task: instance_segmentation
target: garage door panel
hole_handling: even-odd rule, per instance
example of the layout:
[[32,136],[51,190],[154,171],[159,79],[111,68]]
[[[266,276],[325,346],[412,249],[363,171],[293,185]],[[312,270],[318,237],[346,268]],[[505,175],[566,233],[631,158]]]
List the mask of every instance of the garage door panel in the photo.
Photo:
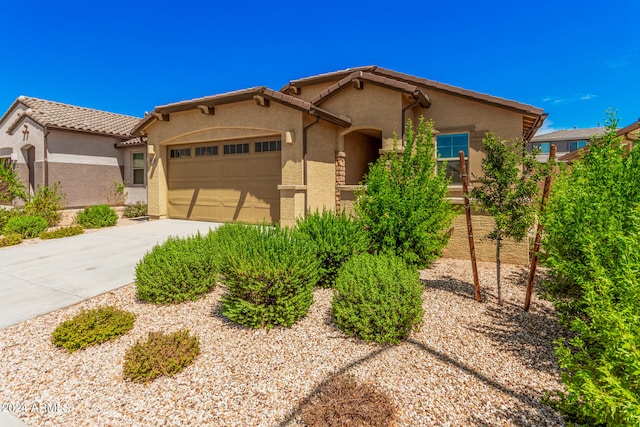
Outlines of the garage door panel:
[[258,153],[252,152],[227,156],[223,155],[206,157],[169,159],[168,176],[168,213],[170,217],[200,220],[257,222],[264,221],[275,222],[279,221],[280,197],[277,187],[281,180],[280,152]]

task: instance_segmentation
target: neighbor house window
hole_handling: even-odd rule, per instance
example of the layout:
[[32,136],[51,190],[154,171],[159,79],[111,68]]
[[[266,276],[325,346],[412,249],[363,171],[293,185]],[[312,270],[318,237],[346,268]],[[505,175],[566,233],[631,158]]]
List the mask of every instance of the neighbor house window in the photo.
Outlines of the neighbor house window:
[[145,185],[145,157],[144,153],[140,152],[141,153],[132,153],[132,185]]
[[550,151],[550,143],[532,143],[533,149],[539,149],[541,154],[548,154]]
[[207,156],[213,156],[218,155],[218,146],[207,146],[205,147],[196,147],[195,151],[195,155],[196,157]]
[[249,143],[241,143],[237,144],[227,144],[223,147],[225,156],[226,155],[233,154],[238,154],[249,153]]
[[281,142],[282,141],[279,140],[275,141],[270,141],[256,142],[255,145],[255,152],[258,153],[260,152],[281,151]]
[[587,141],[583,141],[585,140],[581,141],[570,141],[569,144],[569,152],[574,151],[583,147],[587,145]]
[[446,162],[446,176],[450,179],[452,184],[460,184],[462,181],[459,157],[459,152],[463,151],[465,159],[468,168],[468,144],[469,138],[467,133],[459,133],[455,134],[442,134],[437,136],[437,149],[438,169]]
[[191,157],[191,149],[189,148],[181,148],[177,149],[171,149],[170,152],[170,158],[172,158]]

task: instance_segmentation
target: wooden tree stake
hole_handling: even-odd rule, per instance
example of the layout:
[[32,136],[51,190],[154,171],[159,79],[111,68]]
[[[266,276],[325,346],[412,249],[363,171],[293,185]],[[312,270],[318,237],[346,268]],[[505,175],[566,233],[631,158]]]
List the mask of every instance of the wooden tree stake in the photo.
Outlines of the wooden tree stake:
[[460,150],[459,154],[461,169],[465,210],[468,233],[469,245],[474,281],[475,297],[477,302],[482,302],[479,281],[475,251],[471,217],[468,195],[468,177],[466,169],[466,163],[464,157],[464,152]]
[[[529,311],[533,291],[534,283],[538,260],[538,253],[540,249],[542,234],[544,226],[541,221],[538,221],[538,225],[534,245],[533,253],[528,280],[524,309],[525,311]],[[541,202],[540,213],[543,214],[549,194],[553,179],[551,172],[546,178]],[[552,143],[550,149],[549,162],[556,158],[556,145]]]

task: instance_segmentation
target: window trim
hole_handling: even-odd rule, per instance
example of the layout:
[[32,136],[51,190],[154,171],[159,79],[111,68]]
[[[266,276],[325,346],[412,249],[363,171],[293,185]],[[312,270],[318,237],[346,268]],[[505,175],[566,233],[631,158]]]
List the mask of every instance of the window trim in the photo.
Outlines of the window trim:
[[[147,184],[147,169],[145,151],[132,151],[130,159],[131,159],[131,165],[130,170],[131,178],[129,186],[132,187],[145,187]],[[135,170],[140,170],[141,168],[143,171],[143,184],[137,184],[133,181],[135,181]],[[142,154],[143,165],[142,168],[138,167],[135,167],[135,154]]]
[[[448,162],[455,161],[459,162],[459,155],[454,157],[439,157],[438,146],[438,138],[443,136],[464,135],[466,136],[467,143],[466,154],[464,157],[466,165],[467,171],[469,170],[469,159],[470,137],[470,132],[466,131],[453,131],[439,134],[435,136],[435,145],[436,167],[436,172],[440,166],[442,162]],[[460,175],[460,181],[450,181],[449,187],[462,187],[462,178]]]

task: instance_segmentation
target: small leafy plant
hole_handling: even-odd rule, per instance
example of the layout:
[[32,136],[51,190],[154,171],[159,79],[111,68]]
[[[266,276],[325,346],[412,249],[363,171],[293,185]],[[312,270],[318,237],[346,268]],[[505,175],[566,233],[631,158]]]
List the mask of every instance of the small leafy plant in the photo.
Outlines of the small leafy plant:
[[11,246],[19,244],[23,241],[23,239],[21,235],[16,233],[10,233],[12,234],[7,234],[1,237],[0,238],[0,247],[4,247]]
[[24,211],[20,209],[14,208],[4,208],[0,207],[0,231],[3,230],[9,219],[19,216],[24,215]]
[[70,226],[66,227],[62,227],[55,230],[49,231],[44,231],[38,236],[42,239],[52,239],[68,237],[76,235],[83,234],[84,232],[84,228],[80,226]]
[[76,219],[77,223],[86,228],[92,228],[92,229],[112,226],[116,224],[118,219],[118,216],[114,209],[107,205],[98,205],[96,206],[86,207],[83,211],[79,212]]
[[16,170],[14,167],[13,162],[7,161],[4,159],[0,159],[0,202],[10,203],[14,201],[15,199],[26,200],[27,196],[25,187],[20,179]]
[[120,310],[113,306],[106,306],[82,312],[70,320],[64,322],[57,326],[52,335],[52,340],[54,345],[65,348],[70,353],[82,349],[92,345],[101,343],[115,339],[129,332],[133,327],[135,319],[135,314],[122,310]]
[[24,207],[25,213],[29,215],[36,215],[46,219],[49,227],[54,226],[60,221],[61,217],[60,210],[64,209],[65,205],[64,200],[66,195],[62,192],[61,183],[57,182],[52,186],[38,187],[34,195],[30,198],[28,200]]
[[230,320],[244,326],[252,328],[271,328],[275,326],[290,326],[306,314],[313,301],[313,289],[318,282],[320,261],[313,241],[306,237],[289,229],[250,226],[241,224],[224,224],[212,236],[219,254],[218,261],[226,290],[222,298],[222,314]]
[[301,410],[301,417],[304,424],[308,426],[319,427],[340,427],[344,426],[389,427],[395,426],[398,415],[398,411],[391,398],[377,388],[374,384],[368,383],[359,384],[353,375],[343,374],[322,385],[317,392]]
[[355,255],[367,252],[370,246],[370,242],[361,222],[354,218],[348,216],[343,212],[338,214],[324,210],[321,214],[317,212],[297,221],[297,230],[310,238],[316,243],[318,251],[318,257],[321,261],[319,285],[328,288],[333,287],[339,270],[345,261]]
[[127,204],[123,212],[123,216],[127,218],[135,218],[142,217],[147,215],[147,204],[139,201],[134,204]]
[[146,341],[139,340],[134,346],[128,349],[124,357],[123,374],[125,378],[137,383],[147,383],[160,376],[171,376],[181,371],[190,364],[200,353],[200,344],[197,336],[192,336],[188,330],[181,330],[168,335],[161,332],[150,332]]
[[126,189],[127,184],[126,181],[113,181],[110,185],[106,195],[107,203],[111,206],[121,206],[125,204],[128,193]]
[[162,245],[157,245],[142,258],[135,267],[135,279],[137,296],[140,300],[160,304],[177,303],[197,299],[215,287],[217,279],[217,271],[213,259],[213,250],[207,237],[198,235],[186,238],[169,237]]
[[47,229],[48,225],[47,221],[43,217],[32,215],[24,215],[10,218],[4,228],[4,234],[20,234],[25,239],[34,238]]
[[336,291],[332,305],[332,311],[337,327],[347,334],[356,336],[368,342],[375,341],[381,344],[395,344],[405,339],[412,330],[417,330],[423,319],[422,297],[423,289],[416,269],[406,264],[401,258],[391,255],[380,255],[362,254],[347,261],[340,272],[336,282]]

